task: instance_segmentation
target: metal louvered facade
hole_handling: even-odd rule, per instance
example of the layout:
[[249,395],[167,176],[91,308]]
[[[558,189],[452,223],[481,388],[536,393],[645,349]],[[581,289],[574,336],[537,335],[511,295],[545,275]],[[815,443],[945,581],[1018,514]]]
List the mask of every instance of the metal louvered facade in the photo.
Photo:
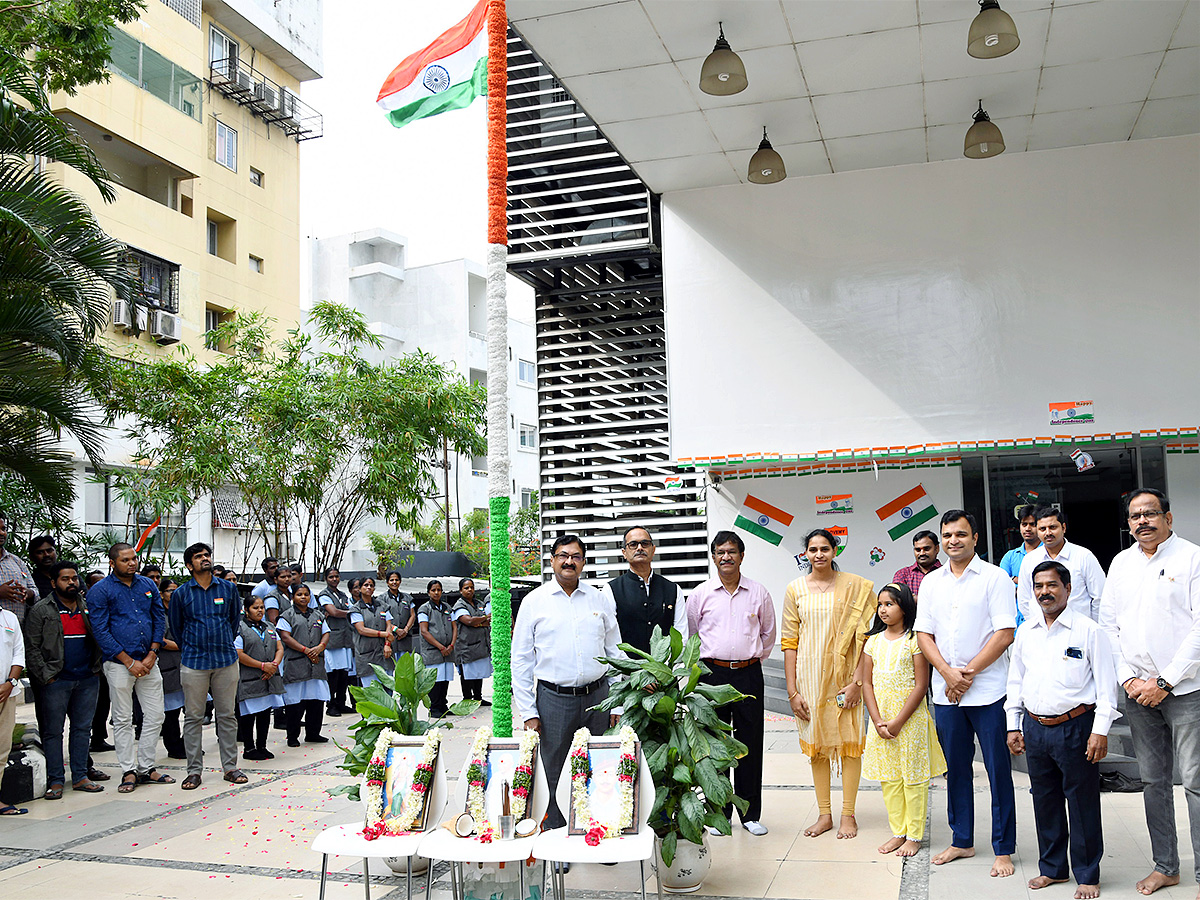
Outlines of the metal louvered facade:
[[688,590],[708,576],[702,474],[678,471],[670,460],[666,339],[657,199],[517,33],[510,28],[507,99],[509,270],[535,289],[541,514],[544,569],[549,571],[549,548],[556,536],[573,531],[583,537],[589,555],[588,578],[600,581],[626,569],[619,547],[624,530],[636,524],[650,528],[658,547],[653,568]]

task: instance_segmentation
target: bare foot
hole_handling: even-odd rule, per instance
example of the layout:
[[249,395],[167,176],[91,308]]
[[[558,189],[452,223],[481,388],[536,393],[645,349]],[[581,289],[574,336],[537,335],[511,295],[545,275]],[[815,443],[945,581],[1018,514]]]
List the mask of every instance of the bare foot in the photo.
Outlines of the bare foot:
[[1047,887],[1052,884],[1065,883],[1068,879],[1064,878],[1060,879],[1054,879],[1047,876],[1039,875],[1028,882],[1029,889],[1036,890]]
[[1094,900],[1100,896],[1100,890],[1098,885],[1084,884],[1079,884],[1074,896],[1075,900]]
[[997,855],[990,872],[991,877],[1004,877],[1011,876],[1016,871],[1010,855]]
[[832,829],[832,816],[828,814],[824,814],[819,816],[817,820],[804,831],[804,835],[810,837],[816,837]]
[[1136,883],[1135,888],[1139,894],[1150,895],[1162,887],[1178,885],[1180,882],[1179,876],[1168,876],[1162,873],[1154,871],[1144,879]]
[[900,848],[905,842],[904,837],[893,837],[879,846],[878,851],[881,854],[888,854]]
[[899,857],[911,857],[916,855],[920,848],[920,842],[910,839],[905,841],[897,850],[895,855]]
[[842,815],[837,835],[837,839],[851,839],[856,837],[858,833],[857,823],[854,816]]
[[934,865],[942,865],[957,859],[964,858],[970,858],[975,856],[975,852],[974,848],[960,848],[951,846],[934,857],[932,861]]

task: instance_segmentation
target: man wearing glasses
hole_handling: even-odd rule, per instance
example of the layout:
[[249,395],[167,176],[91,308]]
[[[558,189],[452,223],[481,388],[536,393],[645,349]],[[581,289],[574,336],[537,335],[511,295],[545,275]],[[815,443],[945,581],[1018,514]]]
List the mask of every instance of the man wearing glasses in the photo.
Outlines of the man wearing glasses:
[[622,641],[649,653],[652,633],[657,625],[666,636],[673,627],[686,639],[687,635],[686,610],[676,585],[661,575],[651,572],[656,545],[645,527],[635,526],[627,530],[623,537],[622,552],[631,569],[608,582],[607,589],[613,597]]
[[556,803],[554,793],[575,731],[584,726],[598,736],[617,721],[619,710],[609,714],[592,709],[608,697],[607,667],[597,657],[623,657],[617,646],[620,640],[614,601],[610,594],[579,581],[587,560],[581,538],[570,533],[557,538],[552,547],[553,579],[529,593],[524,599],[513,633],[511,661],[513,697],[526,729],[537,731],[550,794],[546,828],[560,828],[567,823]]
[[1100,604],[1100,623],[1108,634],[1116,659],[1116,675],[1128,698],[1125,709],[1136,752],[1155,869],[1135,886],[1139,894],[1150,894],[1162,887],[1179,884],[1180,866],[1173,799],[1172,768],[1175,761],[1182,776],[1188,808],[1195,865],[1200,881],[1200,547],[1173,534],[1169,500],[1159,491],[1145,488],[1132,491],[1127,506],[1129,527],[1136,543],[1113,558]]

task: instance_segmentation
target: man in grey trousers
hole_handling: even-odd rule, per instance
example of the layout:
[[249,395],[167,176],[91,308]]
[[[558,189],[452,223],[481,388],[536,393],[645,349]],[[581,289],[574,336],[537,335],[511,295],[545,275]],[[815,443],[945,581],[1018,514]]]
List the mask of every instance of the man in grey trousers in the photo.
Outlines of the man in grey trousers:
[[184,550],[184,563],[193,577],[174,591],[168,613],[171,629],[181,649],[180,681],[184,695],[184,715],[183,736],[188,773],[181,786],[185,790],[193,790],[201,784],[203,764],[202,727],[208,695],[212,696],[219,750],[225,781],[243,785],[248,779],[238,767],[238,754],[236,709],[239,665],[233,639],[239,634],[242,605],[237,588],[231,582],[213,576],[212,549],[206,543],[196,543]]

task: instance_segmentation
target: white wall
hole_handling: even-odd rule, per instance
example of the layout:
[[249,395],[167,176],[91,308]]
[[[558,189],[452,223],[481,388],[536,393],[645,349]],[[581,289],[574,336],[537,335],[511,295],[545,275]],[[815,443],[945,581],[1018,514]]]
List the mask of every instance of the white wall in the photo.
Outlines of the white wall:
[[793,179],[771,186],[744,185],[667,194],[662,203],[673,452],[676,458],[1051,435],[1049,402],[1094,400],[1097,422],[1086,434],[1196,425],[1200,420],[1200,391],[1180,389],[1200,382],[1200,139],[1191,136],[1005,155],[989,161],[961,160]]
[[[748,493],[795,516],[778,547],[746,531],[737,531],[747,545],[742,573],[768,587],[780,615],[785,586],[800,574],[795,557],[803,552],[803,537],[814,528],[837,525],[847,528],[845,548],[837,560],[841,569],[873,580],[877,587],[889,582],[897,569],[912,564],[912,534],[925,529],[939,531],[936,517],[893,542],[875,510],[920,484],[939,514],[962,505],[960,468],[884,469],[854,473],[726,480],[719,489],[709,488],[707,499],[709,541],[720,530],[732,528]],[[817,515],[817,496],[852,493],[854,511],[845,514]],[[871,554],[875,547],[884,552],[884,559],[872,565]],[[710,578],[716,576],[710,561]]]
[[1167,494],[1170,501],[1173,515],[1173,526],[1175,531],[1194,543],[1200,543],[1200,455],[1194,453],[1186,454],[1168,453],[1166,457],[1167,481]]

